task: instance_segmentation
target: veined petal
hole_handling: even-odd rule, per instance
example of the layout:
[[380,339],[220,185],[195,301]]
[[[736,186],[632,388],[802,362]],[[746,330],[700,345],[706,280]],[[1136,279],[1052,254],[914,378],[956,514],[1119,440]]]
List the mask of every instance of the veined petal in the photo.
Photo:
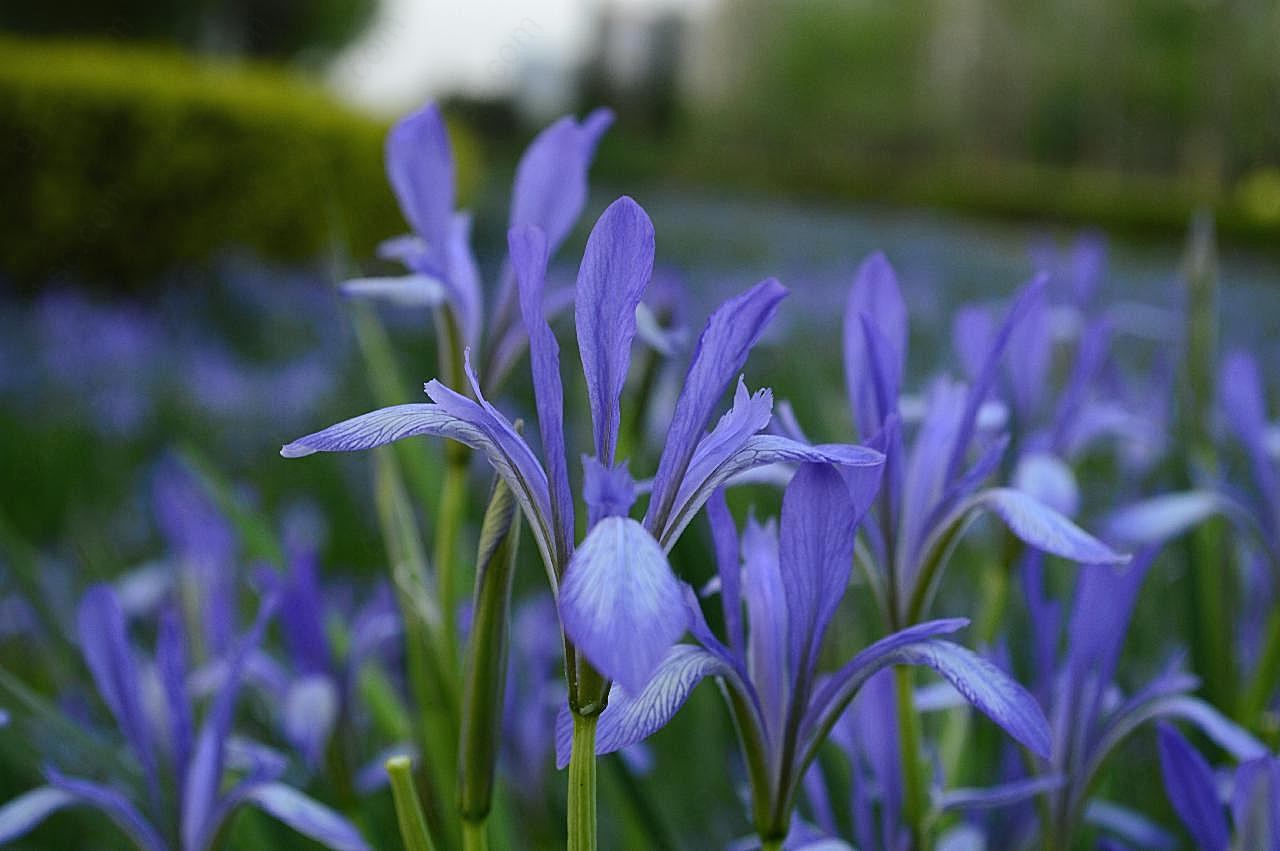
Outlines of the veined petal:
[[562,624],[569,639],[603,675],[619,682],[631,693],[638,694],[668,649],[687,628],[688,616],[680,587],[655,539],[638,523],[630,518],[610,517],[600,520],[574,554],[561,584],[559,603]]
[[[638,694],[633,695],[619,684],[611,692],[608,705],[599,717],[596,735],[596,754],[603,755],[620,750],[645,739],[666,725],[682,706],[695,686],[705,677],[728,674],[731,670],[720,658],[698,646],[687,644],[670,646],[649,680]],[[563,769],[569,762],[572,738],[572,718],[566,707],[561,710],[556,720],[556,768]]]
[[679,491],[685,486],[686,473],[699,441],[726,386],[733,376],[741,371],[749,352],[775,313],[778,305],[788,291],[773,278],[764,281],[742,294],[723,303],[709,318],[700,336],[676,406],[655,477],[652,495],[645,517],[645,526],[651,530],[665,530],[672,526]]
[[548,250],[545,234],[537,227],[512,228],[508,234],[509,254],[518,285],[520,309],[529,340],[531,368],[540,437],[547,469],[553,525],[557,538],[557,548],[566,558],[571,554],[574,535],[574,504],[569,482],[563,418],[563,385],[560,371],[559,346],[544,313],[544,292]]
[[[875,450],[863,446],[844,444],[805,445],[780,436],[765,434],[757,434],[750,437],[730,456],[700,481],[689,475],[682,482],[667,523],[659,538],[665,550],[669,550],[714,490],[747,471],[772,464],[793,463],[825,463],[848,468],[878,468],[884,463],[884,456]],[[650,501],[651,508],[656,495]]]
[[334,851],[368,851],[369,847],[355,827],[342,816],[299,791],[282,783],[262,783],[254,785],[244,791],[244,799],[295,830]]
[[[907,313],[894,270],[882,253],[876,252],[863,261],[856,274],[848,297],[844,319],[843,348],[846,385],[858,433],[864,440],[878,433],[885,418],[895,407],[885,408],[885,399],[874,388],[878,378],[885,387],[900,387],[905,366],[907,339]],[[877,332],[878,340],[872,340],[867,333],[868,326]],[[872,356],[877,348],[879,357]]]
[[828,465],[803,464],[785,491],[780,524],[779,558],[789,617],[789,660],[796,679],[808,681],[829,621],[844,595],[852,568],[852,553],[857,519],[845,483],[835,469]]
[[636,332],[636,309],[652,273],[654,252],[654,228],[644,210],[631,198],[623,196],[608,207],[597,222],[588,239],[578,276],[575,309],[576,332],[591,407],[597,457],[606,468],[613,465],[620,419],[620,399],[629,368],[632,342]]
[[424,239],[432,249],[439,250],[445,243],[454,206],[454,170],[452,153],[445,124],[437,105],[429,104],[397,122],[388,134],[385,155],[388,177],[405,217],[416,233]]
[[579,123],[571,116],[562,117],[539,133],[524,152],[517,168],[513,189],[509,223],[511,227],[537,226],[546,234],[549,252],[552,256],[577,222],[587,198],[587,174],[600,138],[612,123],[614,114],[608,109],[597,109]]
[[692,489],[712,475],[714,471],[741,449],[748,439],[768,426],[772,410],[772,392],[766,388],[750,395],[741,376],[735,393],[732,407],[720,420],[712,431],[704,435],[698,443],[691,458],[677,497],[677,504],[688,497]]
[[348,280],[339,285],[339,293],[345,297],[376,300],[403,307],[435,307],[446,301],[447,287],[438,277],[426,274],[413,273],[399,276],[365,277]]
[[7,802],[0,809],[0,843],[6,844],[15,841],[28,833],[54,813],[78,802],[77,798],[68,792],[51,786],[43,786],[31,790]]
[[967,503],[973,509],[986,509],[997,515],[1015,536],[1027,544],[1048,553],[1088,565],[1120,565],[1129,562],[1129,556],[1117,553],[1054,510],[1028,494],[1011,488],[992,488],[978,494]]
[[1165,790],[1175,811],[1199,847],[1208,851],[1226,851],[1230,841],[1229,830],[1223,804],[1218,797],[1212,770],[1201,754],[1197,751],[1170,725],[1161,722],[1157,729],[1161,768]]
[[510,485],[527,516],[545,563],[554,565],[557,552],[552,535],[550,499],[546,475],[528,446],[501,414],[496,417],[476,403],[434,381],[427,384],[428,391],[447,404],[410,404],[387,407],[339,423],[285,445],[280,452],[284,458],[298,458],[318,452],[357,451],[383,445],[408,437],[428,435],[452,439],[483,453],[496,472]]

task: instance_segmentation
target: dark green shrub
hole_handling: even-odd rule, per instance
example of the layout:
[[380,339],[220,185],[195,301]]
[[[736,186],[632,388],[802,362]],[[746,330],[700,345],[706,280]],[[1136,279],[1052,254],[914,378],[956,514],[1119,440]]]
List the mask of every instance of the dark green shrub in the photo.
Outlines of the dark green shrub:
[[[215,65],[176,53],[104,43],[0,41],[0,273],[23,286],[40,285],[51,278],[70,277],[115,287],[150,283],[166,270],[206,260],[229,247],[244,247],[268,259],[289,262],[314,260],[337,247],[365,257],[379,239],[405,230],[386,182],[381,159],[385,124],[342,107],[317,88],[282,71],[256,66]],[[455,135],[465,186],[471,148]]]

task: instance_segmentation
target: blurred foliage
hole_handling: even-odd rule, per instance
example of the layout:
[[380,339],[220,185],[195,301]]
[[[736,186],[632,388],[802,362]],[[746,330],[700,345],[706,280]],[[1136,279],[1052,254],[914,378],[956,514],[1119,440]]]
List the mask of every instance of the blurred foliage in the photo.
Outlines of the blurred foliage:
[[110,4],[89,0],[63,0],[55,5],[37,0],[7,0],[0,8],[0,28],[32,35],[103,35],[173,43],[200,49],[262,57],[289,58],[318,61],[356,37],[370,21],[378,0],[198,0],[176,3],[165,0],[114,0]]
[[[268,66],[212,64],[176,52],[96,42],[4,40],[0,42],[0,180],[6,188],[0,215],[0,272],[25,286],[40,285],[52,278],[71,278],[115,286],[150,285],[167,269],[204,261],[229,247],[246,247],[274,261],[312,261],[336,244],[362,258],[382,239],[406,230],[383,175],[382,148],[386,125],[344,108],[308,82]],[[477,172],[473,145],[458,132],[454,139],[464,193]]]

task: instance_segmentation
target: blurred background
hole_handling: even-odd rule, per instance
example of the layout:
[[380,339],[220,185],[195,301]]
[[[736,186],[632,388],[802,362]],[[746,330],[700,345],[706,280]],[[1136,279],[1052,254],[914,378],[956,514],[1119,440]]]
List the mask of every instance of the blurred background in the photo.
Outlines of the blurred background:
[[[883,249],[899,270],[912,314],[912,370],[923,374],[948,363],[950,314],[962,301],[1002,299],[1083,233],[1110,245],[1104,288],[1135,337],[1163,342],[1178,334],[1178,277],[1185,231],[1195,210],[1213,213],[1220,245],[1222,327],[1266,363],[1280,357],[1280,10],[1273,0],[519,0],[4,0],[0,5],[0,657],[8,667],[39,667],[24,656],[33,617],[15,599],[51,599],[55,623],[92,579],[119,577],[163,551],[163,510],[176,479],[237,523],[236,565],[252,564],[292,512],[329,517],[328,535],[315,535],[329,576],[379,578],[387,561],[370,496],[367,458],[287,464],[275,455],[281,443],[383,401],[416,401],[435,370],[429,319],[422,310],[378,310],[388,335],[371,348],[399,365],[371,388],[357,335],[364,315],[338,300],[333,285],[355,274],[383,271],[373,247],[406,229],[383,174],[383,138],[393,119],[433,98],[443,104],[458,162],[461,204],[476,211],[474,243],[487,282],[502,261],[511,178],[522,147],[555,116],[608,104],[618,114],[592,169],[592,198],[558,272],[572,276],[586,229],[613,196],[633,194],[656,221],[659,264],[680,271],[694,327],[718,298],[772,273],[795,291],[774,329],[794,359],[765,344],[751,360],[751,385],[775,385],[817,435],[843,440],[849,432],[838,358],[838,319],[854,268],[869,251]],[[695,788],[675,777],[662,803],[678,821],[699,825],[701,796],[731,801],[732,790]],[[706,693],[678,724],[690,731],[721,710]],[[726,745],[693,737],[713,761]]]

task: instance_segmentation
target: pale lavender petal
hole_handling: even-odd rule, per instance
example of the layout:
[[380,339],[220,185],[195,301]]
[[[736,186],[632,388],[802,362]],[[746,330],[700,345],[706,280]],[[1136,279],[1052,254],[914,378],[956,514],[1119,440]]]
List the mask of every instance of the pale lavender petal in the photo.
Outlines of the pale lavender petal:
[[751,349],[776,311],[778,305],[787,292],[775,279],[767,279],[744,293],[723,303],[709,318],[699,338],[676,405],[654,481],[653,492],[645,518],[645,526],[651,530],[663,530],[671,527],[679,491],[684,487],[685,474],[700,440],[725,388],[734,375],[739,374]]
[[1047,389],[1053,350],[1053,338],[1051,326],[1051,309],[1045,288],[1035,291],[1026,305],[1022,319],[1010,332],[1007,348],[1010,357],[1006,362],[1015,409],[1021,421],[1028,422],[1035,415]]
[[[907,313],[894,270],[882,253],[876,252],[866,259],[857,271],[848,297],[844,319],[843,348],[846,385],[859,435],[867,439],[877,433],[889,411],[877,396],[874,386],[877,375],[895,389],[901,385],[905,365],[907,346]],[[873,342],[865,332],[868,324],[878,332],[879,340]],[[871,351],[877,344],[882,352],[877,363],[872,363]]]
[[608,469],[604,468],[594,456],[584,455],[582,459],[584,471],[583,500],[588,508],[588,526],[593,527],[603,518],[613,516],[626,516],[635,502],[637,494],[636,485],[625,462]]
[[1115,834],[1136,847],[1149,851],[1171,851],[1180,847],[1177,838],[1145,816],[1131,809],[1095,797],[1086,806],[1084,814],[1085,822]]
[[545,234],[536,227],[512,228],[508,234],[509,254],[518,285],[520,310],[529,339],[531,368],[539,430],[546,466],[551,499],[552,521],[557,537],[557,547],[566,557],[571,553],[574,534],[574,504],[569,482],[563,418],[563,385],[560,371],[559,346],[544,314],[544,291],[548,255]]
[[[946,495],[950,479],[947,469],[947,459],[960,431],[966,396],[963,386],[941,378],[933,384],[928,393],[925,414],[911,448],[904,475],[902,490],[901,546],[908,557],[908,564],[914,565],[920,547],[934,526],[934,514]],[[905,581],[913,578],[908,575],[900,578]]]
[[117,790],[91,781],[63,776],[53,769],[46,769],[46,779],[52,787],[103,813],[134,841],[142,851],[166,851],[166,844],[153,826],[144,818],[135,805]]
[[1157,728],[1161,770],[1166,793],[1175,811],[1200,848],[1210,851],[1225,851],[1230,843],[1229,830],[1223,804],[1218,797],[1212,769],[1201,754],[1197,751],[1170,725],[1162,723]]
[[636,309],[652,273],[654,250],[653,226],[644,210],[631,198],[623,196],[608,207],[597,222],[587,242],[578,276],[575,309],[576,332],[591,408],[597,458],[607,467],[613,465],[620,420],[620,397],[628,374],[632,344],[636,331]]
[[827,465],[803,464],[784,493],[780,526],[779,561],[789,614],[789,659],[795,678],[807,681],[811,675],[829,621],[843,598],[852,568],[852,553],[857,519],[844,481],[834,468]]
[[399,262],[407,266],[413,265],[415,260],[428,252],[428,248],[422,238],[415,234],[403,234],[399,236],[389,238],[380,242],[376,248],[375,253],[379,259]]
[[246,791],[244,796],[246,800],[295,830],[334,851],[368,851],[369,846],[354,826],[339,814],[291,787],[280,783],[256,784]]
[[630,518],[609,517],[597,524],[574,554],[562,581],[558,603],[565,633],[572,642],[603,675],[619,682],[629,691],[638,694],[666,652],[688,627],[688,617],[680,586],[656,541],[640,524]]
[[772,410],[772,392],[766,388],[750,394],[740,376],[734,396],[733,405],[710,432],[704,435],[695,448],[676,499],[677,504],[686,501],[691,493],[711,476],[713,472],[741,449],[747,440],[768,426]]
[[365,277],[348,280],[339,285],[339,294],[350,298],[375,300],[402,307],[435,307],[443,303],[447,296],[447,287],[438,277],[426,274],[415,273],[399,276]]
[[[602,755],[620,750],[645,739],[663,727],[674,717],[696,685],[705,677],[728,674],[731,670],[719,657],[695,645],[678,644],[668,648],[651,677],[639,693],[634,696],[619,684],[611,692],[608,705],[599,717],[596,735],[596,753]],[[568,765],[572,738],[572,719],[566,707],[558,714],[556,728],[556,767],[561,769]]]
[[313,768],[320,765],[338,719],[339,707],[339,697],[335,684],[327,676],[314,674],[299,679],[291,685],[285,695],[282,710],[285,733],[289,740],[300,752],[304,761]]
[[1040,502],[1067,518],[1074,517],[1079,510],[1080,494],[1074,473],[1068,465],[1056,456],[1041,452],[1032,452],[1021,457],[1013,474],[1013,486],[1035,498]]
[[470,246],[471,216],[467,213],[456,213],[451,219],[442,258],[445,285],[449,294],[449,301],[460,324],[465,346],[476,346],[479,342],[483,311],[481,287],[479,270]]
[[454,205],[454,170],[452,152],[444,121],[436,104],[429,104],[398,121],[387,136],[385,156],[388,177],[407,221],[432,249],[439,250],[446,241]]
[[1089,565],[1119,565],[1129,562],[1129,556],[1117,553],[1057,512],[1025,493],[1011,488],[992,488],[977,494],[969,503],[973,508],[989,510],[1000,518],[1014,535],[1027,544],[1051,554]]
[[778,526],[771,520],[762,525],[749,516],[742,538],[742,594],[746,604],[748,627],[746,634],[746,664],[750,681],[756,689],[761,708],[764,731],[775,743],[780,741],[786,716],[790,677],[788,661],[789,611],[779,560]]
[[528,146],[517,168],[513,189],[509,223],[511,227],[537,226],[546,234],[550,253],[552,256],[577,222],[587,198],[587,174],[600,138],[613,121],[612,111],[598,108],[579,123],[570,116],[563,117],[542,131]]
[[1139,546],[1162,543],[1180,536],[1222,512],[1226,506],[1222,496],[1212,491],[1187,491],[1164,494],[1124,507],[1113,513],[1105,522],[1109,537],[1126,545]]
[[43,786],[31,790],[9,801],[0,808],[0,844],[5,844],[15,841],[28,833],[55,812],[77,803],[78,799],[70,793],[51,786]]

